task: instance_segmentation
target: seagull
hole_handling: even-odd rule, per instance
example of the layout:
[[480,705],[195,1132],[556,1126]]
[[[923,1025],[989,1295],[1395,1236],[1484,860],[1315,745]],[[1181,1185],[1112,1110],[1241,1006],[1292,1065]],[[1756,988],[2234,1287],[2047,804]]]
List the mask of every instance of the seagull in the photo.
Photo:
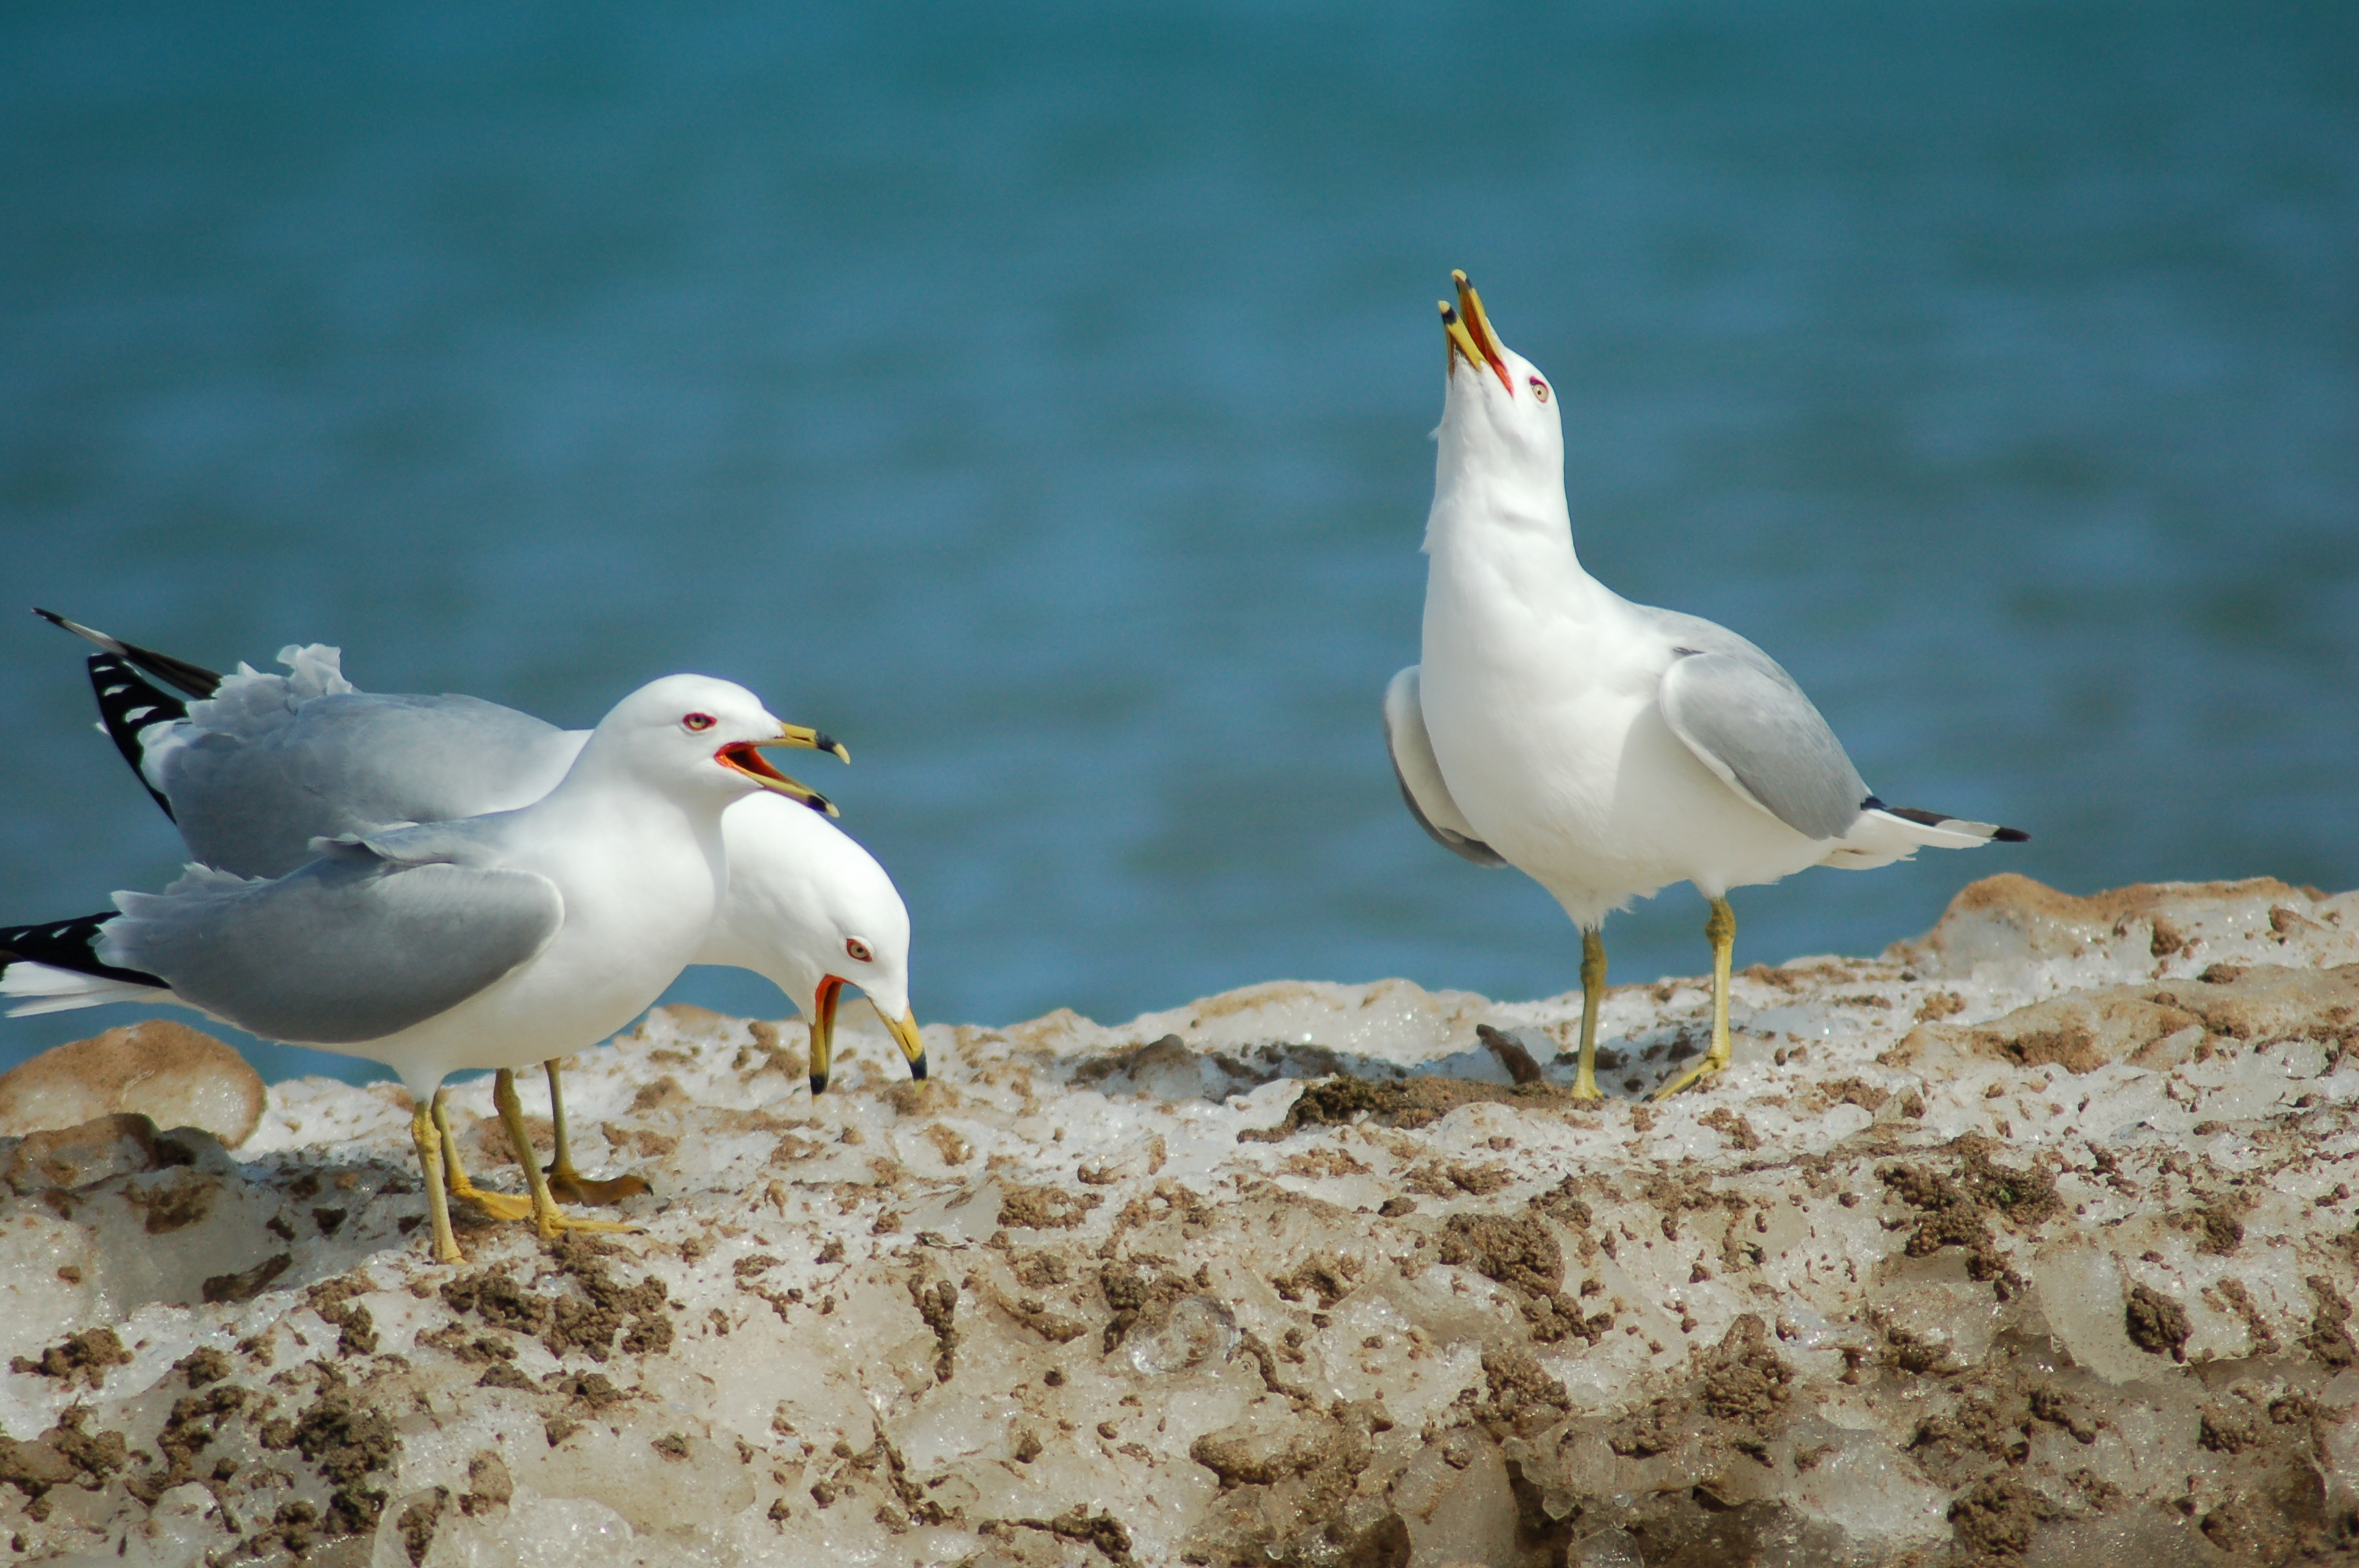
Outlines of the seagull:
[[[524,807],[447,821],[382,827],[314,839],[312,860],[272,880],[193,864],[163,893],[117,892],[116,913],[0,931],[0,990],[21,1014],[123,1000],[178,1003],[264,1037],[382,1061],[400,1076],[415,1100],[412,1132],[426,1182],[437,1260],[463,1261],[449,1221],[436,1099],[451,1072],[547,1061],[611,1034],[650,1004],[695,956],[727,891],[721,817],[731,804],[758,790],[809,794],[772,768],[758,748],[818,745],[817,731],[780,722],[742,687],[701,676],[671,676],[636,690],[605,716],[552,790]],[[511,1083],[498,1108],[523,1162],[539,1231],[615,1227],[560,1214],[534,1161]]]
[[1458,306],[1441,302],[1446,386],[1433,497],[1422,548],[1430,560],[1419,664],[1397,672],[1384,695],[1385,730],[1397,780],[1410,812],[1435,840],[1478,865],[1518,868],[1552,893],[1582,933],[1583,1007],[1575,1095],[1595,1099],[1595,1027],[1606,974],[1602,926],[1607,914],[1685,880],[1707,898],[1713,961],[1712,1040],[1703,1059],[1657,1091],[1661,1099],[1726,1068],[1731,1059],[1728,992],[1734,928],[1729,889],[1771,882],[1814,864],[1860,871],[1911,858],[1918,848],[1965,849],[2028,837],[2017,830],[1886,804],[1869,792],[1832,730],[1789,674],[1749,641],[1705,619],[1626,601],[1584,572],[1575,554],[1563,482],[1560,413],[1547,378],[1500,341],[1464,273],[1452,273]]
[[[88,662],[103,728],[201,863],[250,875],[276,875],[303,860],[310,840],[397,821],[478,815],[530,803],[554,786],[589,736],[470,697],[385,696],[357,692],[341,674],[339,650],[314,644],[280,650],[287,676],[260,674],[245,665],[228,676],[39,610],[35,612],[103,649]],[[725,811],[722,825],[730,869],[728,893],[696,963],[746,968],[777,984],[810,1022],[810,1085],[816,1095],[830,1082],[832,1036],[842,989],[853,985],[866,994],[919,1079],[928,1073],[924,1044],[908,1001],[909,914],[884,867],[831,821],[832,804],[797,784],[794,791],[748,795]],[[550,1184],[586,1202],[612,1202],[647,1186],[636,1176],[592,1183],[572,1165],[558,1065],[547,1064],[555,1138]],[[200,700],[193,708],[145,677],[149,675]],[[849,761],[841,744],[819,735],[819,747]]]

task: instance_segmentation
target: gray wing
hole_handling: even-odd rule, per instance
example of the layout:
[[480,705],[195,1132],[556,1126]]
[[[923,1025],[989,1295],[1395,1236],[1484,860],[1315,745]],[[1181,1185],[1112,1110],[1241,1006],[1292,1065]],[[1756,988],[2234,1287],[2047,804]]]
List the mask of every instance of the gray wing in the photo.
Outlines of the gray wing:
[[1481,839],[1451,796],[1422,717],[1420,666],[1413,665],[1397,672],[1386,690],[1384,706],[1386,743],[1403,800],[1420,827],[1440,844],[1478,865],[1503,868],[1509,862]]
[[1769,656],[1737,634],[1700,618],[1654,611],[1680,652],[1659,686],[1660,705],[1669,725],[1693,754],[1735,791],[1808,838],[1841,838],[1857,819],[1869,792],[1831,728],[1791,676]]
[[563,900],[554,882],[534,872],[424,858],[433,843],[386,835],[397,860],[357,841],[340,844],[286,878],[255,882],[197,868],[163,894],[118,893],[122,914],[107,923],[101,938],[104,961],[165,978],[181,1000],[260,1036],[300,1044],[352,1045],[392,1035],[450,1010],[539,954],[562,924]]
[[154,749],[147,769],[151,783],[166,795],[192,857],[206,864],[250,876],[282,877],[311,859],[310,840],[366,832],[389,823],[445,821],[516,808],[538,799],[561,779],[587,736],[564,730],[516,710],[464,696],[381,696],[349,691],[314,697],[256,720],[234,713],[214,718],[223,728],[208,728],[206,708],[196,709],[175,744]]

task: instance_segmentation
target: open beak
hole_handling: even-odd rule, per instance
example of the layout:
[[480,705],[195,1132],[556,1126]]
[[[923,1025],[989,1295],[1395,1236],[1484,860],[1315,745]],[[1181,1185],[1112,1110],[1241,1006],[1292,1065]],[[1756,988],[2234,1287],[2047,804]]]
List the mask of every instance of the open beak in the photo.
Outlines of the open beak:
[[1455,309],[1446,302],[1440,305],[1450,355],[1463,355],[1471,366],[1478,370],[1487,363],[1512,396],[1514,390],[1512,379],[1505,363],[1497,340],[1476,293],[1462,271],[1452,271],[1452,279],[1459,303]]
[[[810,1082],[814,1097],[825,1091],[831,1078],[832,1033],[845,980],[832,975],[821,979],[814,999],[814,1015],[810,1022]],[[908,1063],[913,1079],[923,1080],[929,1076],[926,1050],[913,1011],[897,1020],[885,1019],[886,1025]]]
[[814,1000],[813,1015],[809,1022],[810,1043],[809,1062],[810,1090],[815,1097],[824,1092],[830,1081],[832,1035],[836,1015],[844,981],[831,974],[821,980]]
[[757,741],[737,742],[723,747],[715,753],[717,761],[754,780],[765,788],[788,796],[831,817],[841,816],[836,807],[824,795],[772,767],[760,754],[760,747],[799,747],[832,752],[848,763],[848,752],[842,744],[822,732],[803,726],[781,724],[779,736]]

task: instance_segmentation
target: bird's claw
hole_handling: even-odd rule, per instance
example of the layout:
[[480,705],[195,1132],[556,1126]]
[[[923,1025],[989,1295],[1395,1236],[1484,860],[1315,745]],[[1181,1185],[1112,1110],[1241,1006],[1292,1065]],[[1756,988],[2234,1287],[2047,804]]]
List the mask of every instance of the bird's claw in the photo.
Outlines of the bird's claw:
[[536,1227],[538,1235],[544,1240],[552,1239],[564,1231],[628,1233],[640,1233],[644,1227],[633,1222],[594,1219],[573,1216],[553,1208],[538,1217]]
[[1724,1070],[1728,1063],[1708,1054],[1693,1066],[1659,1087],[1648,1098],[1653,1101],[1662,1101]]
[[449,1196],[473,1206],[494,1220],[513,1222],[532,1218],[533,1204],[529,1196],[488,1191],[468,1184],[452,1186]]
[[645,1195],[653,1191],[649,1183],[636,1174],[625,1173],[610,1179],[595,1180],[582,1176],[577,1170],[552,1166],[544,1168],[551,1195],[565,1202],[595,1206],[615,1206],[630,1197]]

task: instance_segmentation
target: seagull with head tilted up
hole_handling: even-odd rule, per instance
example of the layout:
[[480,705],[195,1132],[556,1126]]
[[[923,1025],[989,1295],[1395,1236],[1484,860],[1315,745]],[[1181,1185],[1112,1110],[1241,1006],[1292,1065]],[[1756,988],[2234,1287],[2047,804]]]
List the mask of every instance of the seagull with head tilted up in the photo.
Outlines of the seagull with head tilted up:
[[1814,864],[1863,870],[1910,858],[1918,848],[1965,849],[2027,837],[2017,830],[1885,804],[1870,793],[1826,721],[1788,673],[1749,641],[1709,621],[1625,600],[1586,574],[1575,554],[1564,487],[1560,406],[1545,376],[1500,341],[1465,275],[1453,273],[1458,305],[1440,305],[1448,368],[1434,492],[1423,547],[1430,562],[1420,663],[1397,673],[1385,694],[1386,737],[1405,801],[1435,839],[1478,864],[1516,867],[1543,884],[1582,931],[1584,999],[1576,1094],[1595,1098],[1595,1027],[1606,974],[1601,927],[1607,914],[1676,881],[1690,881],[1708,899],[1713,962],[1712,1040],[1703,1059],[1658,1090],[1660,1098],[1725,1069],[1732,1056],[1727,996],[1734,931],[1729,889],[1771,882]]

